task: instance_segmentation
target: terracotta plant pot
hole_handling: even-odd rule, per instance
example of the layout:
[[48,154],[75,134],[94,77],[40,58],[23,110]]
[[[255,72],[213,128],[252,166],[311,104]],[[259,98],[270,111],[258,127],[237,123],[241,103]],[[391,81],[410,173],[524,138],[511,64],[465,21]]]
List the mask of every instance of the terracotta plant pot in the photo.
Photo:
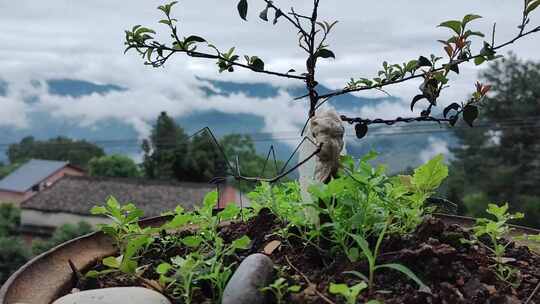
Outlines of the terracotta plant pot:
[[[60,297],[70,292],[74,285],[74,276],[69,264],[70,260],[76,268],[83,271],[89,268],[102,258],[115,254],[116,250],[111,239],[101,232],[95,232],[64,243],[35,257],[24,265],[7,280],[0,290],[0,304],[9,304],[21,303],[28,304],[49,304]],[[169,215],[142,220],[140,223],[141,227],[158,227],[170,219]]]
[[[99,231],[73,240],[60,245],[34,258],[12,275],[0,290],[0,304],[13,304],[17,303],[34,304],[49,304],[61,296],[68,293],[74,285],[74,277],[68,261],[71,260],[76,267],[83,272],[93,266],[98,260],[117,253],[110,238]],[[472,226],[476,221],[472,218],[442,214],[434,215],[448,224],[458,224],[464,226]],[[157,217],[141,221],[141,227],[158,227],[165,223],[171,217]],[[540,230],[518,226],[513,226],[514,230],[513,235],[532,234],[539,234]]]

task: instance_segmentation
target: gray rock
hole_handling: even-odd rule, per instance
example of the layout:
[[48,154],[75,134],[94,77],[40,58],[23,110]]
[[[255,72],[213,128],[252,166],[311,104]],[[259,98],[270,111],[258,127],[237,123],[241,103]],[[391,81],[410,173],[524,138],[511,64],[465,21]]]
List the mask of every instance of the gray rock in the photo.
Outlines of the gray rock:
[[273,280],[274,271],[273,267],[274,265],[271,259],[265,255],[261,254],[254,254],[247,257],[240,265],[237,270],[233,275],[225,288],[222,300],[222,304],[260,304],[265,303],[265,295],[258,289],[268,286]]
[[109,288],[83,291],[67,295],[53,302],[53,304],[116,304],[120,303],[139,304],[171,304],[171,302],[163,295],[155,291],[146,288],[134,287],[120,287],[118,288]]

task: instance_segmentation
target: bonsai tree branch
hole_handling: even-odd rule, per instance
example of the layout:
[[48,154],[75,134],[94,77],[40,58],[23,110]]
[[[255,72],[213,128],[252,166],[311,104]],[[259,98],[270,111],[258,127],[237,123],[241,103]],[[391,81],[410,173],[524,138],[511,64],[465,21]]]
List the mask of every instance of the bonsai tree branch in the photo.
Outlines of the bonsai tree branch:
[[[338,90],[319,96],[319,99],[326,99],[350,93],[363,91],[377,89],[384,87],[401,83],[414,79],[424,77],[430,74],[441,71],[448,71],[450,66],[458,65],[479,58],[483,58],[485,55],[481,53],[461,59],[449,62],[448,63],[436,68],[434,68],[419,74],[413,74],[407,77],[392,81],[386,81],[382,83],[375,84],[368,86],[349,88]],[[540,26],[526,32],[522,31],[516,36],[512,39],[504,43],[491,48],[492,51],[496,51],[514,43],[519,40],[527,36],[535,33],[540,32]],[[302,96],[297,98],[298,99],[304,98],[306,96]]]
[[[334,97],[350,93],[371,90],[379,90],[386,93],[385,87],[405,82],[422,77],[421,93],[412,98],[411,111],[419,101],[426,99],[429,103],[418,117],[387,119],[371,119],[340,116],[343,121],[355,124],[358,137],[363,137],[367,131],[367,126],[371,124],[381,124],[392,125],[396,123],[425,122],[448,122],[451,126],[456,123],[460,114],[471,127],[478,114],[478,105],[489,90],[490,86],[477,83],[476,90],[471,99],[460,104],[454,103],[445,108],[443,117],[438,118],[431,115],[433,107],[437,106],[437,101],[442,91],[448,87],[450,72],[459,73],[459,65],[473,60],[476,65],[499,58],[497,51],[527,36],[540,32],[540,26],[528,29],[531,13],[540,6],[540,0],[523,0],[523,8],[521,22],[518,27],[519,31],[515,37],[501,44],[495,45],[495,24],[489,42],[484,41],[483,48],[476,54],[471,51],[472,37],[486,37],[482,32],[471,30],[470,23],[483,17],[473,14],[465,15],[462,20],[451,20],[443,22],[438,26],[451,30],[452,34],[447,40],[441,40],[447,59],[442,62],[443,58],[432,55],[428,58],[423,56],[402,64],[389,64],[385,62],[377,77],[370,79],[365,78],[353,79],[342,89],[320,95],[317,90],[318,82],[316,76],[317,64],[319,59],[335,58],[335,54],[326,45],[327,37],[337,22],[318,21],[319,0],[313,0],[312,10],[310,16],[297,13],[293,6],[287,14],[271,0],[263,0],[265,7],[259,14],[259,18],[269,22],[269,12],[274,12],[273,24],[277,23],[282,17],[298,31],[298,46],[307,53],[305,73],[297,73],[292,69],[285,73],[265,69],[265,62],[260,57],[244,55],[245,63],[240,63],[240,56],[236,54],[234,46],[227,51],[221,51],[201,37],[192,35],[181,39],[177,31],[177,20],[171,17],[171,8],[178,2],[174,1],[158,7],[167,17],[159,22],[168,26],[171,32],[172,46],[157,42],[152,35],[156,33],[151,29],[135,25],[131,31],[126,31],[126,51],[133,48],[145,59],[145,63],[157,67],[161,66],[177,53],[183,53],[190,57],[215,60],[220,72],[234,72],[235,68],[246,69],[258,73],[305,81],[307,93],[295,100],[308,98],[309,109],[307,117],[308,121],[313,117],[319,108]],[[247,21],[248,0],[239,0],[237,8],[241,18]],[[202,45],[213,51],[209,52],[197,50]]]

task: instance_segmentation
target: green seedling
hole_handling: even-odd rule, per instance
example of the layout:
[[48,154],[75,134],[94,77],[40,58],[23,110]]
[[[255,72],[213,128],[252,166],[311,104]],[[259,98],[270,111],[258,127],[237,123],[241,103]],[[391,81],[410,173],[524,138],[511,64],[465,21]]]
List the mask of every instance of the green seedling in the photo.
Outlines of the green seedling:
[[355,304],[361,292],[369,286],[363,281],[359,283],[350,287],[345,284],[337,284],[331,283],[329,288],[329,292],[336,295],[340,295],[345,298],[347,304]]
[[[516,286],[517,282],[511,282],[517,273],[518,271],[514,268],[506,264],[504,257],[506,249],[510,242],[502,242],[504,237],[512,230],[508,224],[508,221],[515,219],[520,219],[524,217],[524,214],[520,213],[510,214],[508,211],[509,207],[507,203],[501,206],[497,206],[496,204],[489,204],[486,212],[494,216],[495,220],[484,218],[480,218],[476,220],[476,224],[473,228],[474,236],[473,242],[477,242],[493,253],[496,263],[492,267],[495,273],[500,280],[504,281]],[[488,246],[478,239],[483,236],[487,236],[491,244]]]
[[276,279],[273,283],[266,287],[259,289],[264,292],[267,291],[271,292],[274,296],[277,304],[286,303],[284,301],[287,294],[292,293],[298,293],[301,289],[301,285],[290,285],[285,278],[281,277]]
[[354,271],[346,272],[347,273],[355,275],[368,282],[369,293],[373,295],[374,281],[374,277],[377,270],[385,268],[396,270],[404,274],[418,284],[421,290],[429,292],[430,290],[410,269],[403,265],[394,263],[378,265],[375,263],[379,253],[380,246],[384,238],[390,220],[388,220],[383,228],[382,232],[379,235],[374,250],[371,250],[367,241],[359,235],[350,235],[355,241],[368,261],[369,269],[368,277],[358,272]]

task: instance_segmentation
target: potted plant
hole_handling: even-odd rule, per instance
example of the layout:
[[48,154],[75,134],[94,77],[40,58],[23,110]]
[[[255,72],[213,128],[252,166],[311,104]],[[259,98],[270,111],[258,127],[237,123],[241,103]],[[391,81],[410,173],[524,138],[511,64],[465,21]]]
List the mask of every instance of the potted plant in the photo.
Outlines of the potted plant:
[[[445,57],[423,56],[402,64],[384,63],[377,77],[352,79],[344,88],[323,94],[318,92],[316,74],[318,61],[336,58],[326,43],[337,22],[319,20],[319,0],[314,0],[310,15],[284,11],[271,1],[264,0],[264,7],[259,17],[267,22],[273,13],[273,22],[288,22],[298,34],[299,45],[307,54],[305,73],[266,70],[264,61],[258,56],[238,56],[233,48],[223,51],[200,36],[192,35],[182,38],[172,13],[176,1],[158,7],[165,17],[160,22],[169,28],[172,39],[171,45],[154,40],[154,30],[137,25],[126,32],[126,51],[134,49],[153,67],[163,66],[176,53],[215,61],[221,73],[242,69],[303,82],[306,86],[306,95],[298,97],[308,102],[307,124],[318,147],[311,156],[317,160],[314,181],[306,188],[310,198],[303,197],[300,185],[296,182],[277,184],[280,176],[268,180],[232,174],[235,178],[262,182],[250,196],[253,208],[243,210],[233,204],[217,214],[212,213],[217,200],[215,192],[208,195],[202,208],[192,211],[178,209],[148,227],[138,223],[141,213],[134,205],[122,205],[112,199],[92,212],[115,218],[115,223],[101,227],[102,232],[73,241],[39,257],[16,273],[0,292],[1,303],[51,301],[74,286],[84,289],[129,285],[141,285],[157,290],[176,303],[227,303],[227,289],[241,265],[254,253],[263,253],[271,259],[275,269],[255,291],[278,303],[470,303],[499,302],[504,303],[537,301],[540,258],[526,247],[519,246],[515,241],[532,242],[538,239],[538,231],[509,226],[508,222],[523,215],[509,213],[507,204],[490,205],[488,212],[492,217],[474,220],[434,214],[433,209],[425,203],[447,176],[448,170],[440,155],[415,170],[411,175],[387,176],[383,167],[372,167],[373,152],[358,161],[346,156],[338,159],[342,146],[344,129],[342,122],[353,124],[358,139],[367,135],[370,125],[420,122],[457,123],[460,118],[472,126],[490,86],[478,82],[470,99],[447,106],[440,117],[431,114],[452,73],[459,74],[459,66],[472,61],[478,65],[498,58],[497,51],[518,40],[540,31],[540,27],[530,28],[530,15],[540,4],[539,0],[524,0],[522,18],[516,37],[496,45],[493,30],[491,43],[486,41],[478,53],[473,52],[473,38],[485,36],[473,28],[474,21],[482,17],[474,14],[441,23],[452,35],[442,42]],[[419,116],[389,120],[341,116],[317,111],[329,100],[340,95],[367,90],[383,90],[386,86],[421,79],[420,93],[412,99],[411,109],[425,100],[428,104]],[[33,296],[21,296],[37,291],[30,276],[48,276],[46,265],[58,265],[60,278]],[[240,0],[237,6],[241,19],[246,19],[249,4],[247,0]],[[79,253],[81,246],[89,246],[88,256]],[[513,231],[526,236],[509,239]]]

